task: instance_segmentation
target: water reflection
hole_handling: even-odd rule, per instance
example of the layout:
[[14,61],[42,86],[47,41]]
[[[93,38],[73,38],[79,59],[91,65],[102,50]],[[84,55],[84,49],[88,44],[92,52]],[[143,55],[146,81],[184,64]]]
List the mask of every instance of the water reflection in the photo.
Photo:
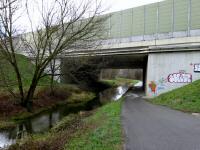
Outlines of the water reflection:
[[2,132],[0,135],[0,148],[2,148],[10,145],[15,142],[15,141],[10,134],[10,132]]
[[134,85],[134,87],[139,88],[141,88],[143,86],[143,82],[141,81],[140,81]]
[[0,132],[0,148],[2,148],[12,144],[15,143],[16,139],[20,139],[28,135],[28,134],[37,133],[43,133],[47,131],[53,127],[57,122],[70,113],[76,113],[81,110],[84,109],[83,106],[77,107],[73,107],[61,106],[63,107],[59,107],[55,110],[51,112],[49,112],[43,113],[39,115],[25,120],[20,123],[19,123],[17,127],[13,129],[11,129],[7,131]]
[[16,139],[20,139],[28,135],[28,134],[37,133],[42,133],[47,131],[55,125],[62,117],[61,112],[52,112],[54,113],[49,113],[43,114],[31,119],[28,119],[20,123],[19,124],[16,128],[11,129],[7,131],[0,132],[0,148],[2,148],[10,145],[14,143],[15,143]]
[[104,91],[99,94],[100,96],[100,98],[99,98],[102,103],[107,103],[109,99],[110,100],[116,101],[118,100],[126,93],[129,88],[129,87],[125,85],[123,86],[122,86],[115,88],[108,89]]

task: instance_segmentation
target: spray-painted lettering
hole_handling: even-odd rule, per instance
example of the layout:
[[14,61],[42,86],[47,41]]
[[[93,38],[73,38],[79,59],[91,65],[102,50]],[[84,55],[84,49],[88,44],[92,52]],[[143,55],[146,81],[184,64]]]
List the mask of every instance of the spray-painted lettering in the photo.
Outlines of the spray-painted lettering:
[[168,82],[173,83],[191,83],[192,81],[192,74],[187,73],[183,73],[181,72],[179,73],[174,73],[169,75],[168,78]]
[[194,64],[194,72],[200,72],[200,64]]

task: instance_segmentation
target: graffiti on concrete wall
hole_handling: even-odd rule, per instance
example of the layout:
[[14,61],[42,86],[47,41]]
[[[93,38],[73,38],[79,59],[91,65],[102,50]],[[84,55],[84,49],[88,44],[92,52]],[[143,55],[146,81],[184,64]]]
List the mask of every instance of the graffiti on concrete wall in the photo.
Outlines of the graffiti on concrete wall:
[[196,64],[190,63],[190,66],[193,67],[193,71],[196,73],[200,73],[200,63],[194,63]]
[[200,72],[200,64],[194,64],[194,72]]
[[148,84],[151,94],[152,92],[155,96],[156,95],[161,92],[161,91],[166,89],[166,87],[167,79],[161,78],[160,80],[156,82],[157,81],[152,81]]
[[193,79],[193,77],[191,73],[187,73],[185,70],[181,70],[177,73],[174,73],[170,74],[164,78],[160,78],[159,80],[153,80],[148,83],[148,89],[150,96],[156,96],[166,91],[171,88],[174,88],[171,86],[176,86],[171,83],[173,83],[177,84],[178,83],[191,83]]
[[166,87],[167,79],[163,78],[161,78],[158,82],[158,89],[156,90],[161,91],[166,89]]
[[149,84],[149,87],[152,93],[155,94],[156,94],[157,86],[157,84],[153,81],[152,80]]
[[171,83],[191,83],[192,81],[192,74],[188,73],[185,73],[185,71],[181,71],[178,73],[173,73],[168,76],[168,82]]
[[155,80],[150,81],[148,84],[148,89],[151,96],[156,96],[168,90],[168,88],[171,88],[172,84],[170,83],[191,83],[193,79],[193,77],[191,73],[187,73],[185,70],[180,70],[178,73],[174,73],[170,74],[165,78],[160,78],[160,79],[155,81]]

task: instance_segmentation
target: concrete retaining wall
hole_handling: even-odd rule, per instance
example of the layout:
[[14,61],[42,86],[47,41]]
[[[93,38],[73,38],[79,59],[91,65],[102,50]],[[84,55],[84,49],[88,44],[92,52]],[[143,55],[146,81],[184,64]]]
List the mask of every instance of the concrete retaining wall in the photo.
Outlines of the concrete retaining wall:
[[195,81],[196,80],[200,79],[200,52],[172,52],[170,53],[153,53],[149,54],[147,69],[147,77],[146,92],[147,96],[151,97],[156,96],[160,94],[185,85]]

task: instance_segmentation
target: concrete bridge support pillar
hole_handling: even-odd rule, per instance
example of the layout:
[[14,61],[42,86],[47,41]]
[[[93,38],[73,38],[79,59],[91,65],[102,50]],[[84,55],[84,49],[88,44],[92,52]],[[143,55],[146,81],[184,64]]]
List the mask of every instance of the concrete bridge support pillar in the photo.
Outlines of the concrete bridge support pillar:
[[146,91],[146,87],[147,73],[147,68],[148,58],[147,56],[143,65],[143,90]]

